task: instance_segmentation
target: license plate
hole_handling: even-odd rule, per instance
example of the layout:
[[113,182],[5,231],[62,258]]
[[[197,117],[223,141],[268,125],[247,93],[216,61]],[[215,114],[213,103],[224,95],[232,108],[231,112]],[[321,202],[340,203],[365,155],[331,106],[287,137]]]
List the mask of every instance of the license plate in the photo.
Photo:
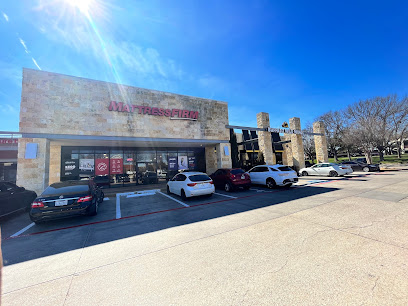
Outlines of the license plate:
[[68,200],[56,200],[55,202],[55,206],[63,206],[68,204]]
[[243,175],[242,174],[241,179],[245,179],[245,175]]

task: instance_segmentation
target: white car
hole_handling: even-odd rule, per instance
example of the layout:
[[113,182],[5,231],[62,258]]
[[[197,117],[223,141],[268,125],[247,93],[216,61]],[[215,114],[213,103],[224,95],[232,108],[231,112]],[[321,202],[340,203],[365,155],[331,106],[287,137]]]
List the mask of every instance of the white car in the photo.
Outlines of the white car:
[[289,187],[290,186],[298,181],[298,177],[296,171],[287,166],[283,165],[259,165],[254,167],[247,172],[250,176],[252,184],[256,184],[265,185],[269,188],[272,188],[276,186],[285,186]]
[[175,175],[167,184],[167,192],[168,194],[172,193],[181,196],[183,200],[185,200],[190,197],[206,195],[211,196],[215,191],[214,184],[212,180],[206,173],[198,172],[185,172]]
[[349,166],[344,165],[340,165],[333,163],[318,163],[308,168],[304,168],[299,171],[300,175],[305,176],[309,175],[330,176],[332,177],[341,176],[352,173],[353,171],[351,167]]

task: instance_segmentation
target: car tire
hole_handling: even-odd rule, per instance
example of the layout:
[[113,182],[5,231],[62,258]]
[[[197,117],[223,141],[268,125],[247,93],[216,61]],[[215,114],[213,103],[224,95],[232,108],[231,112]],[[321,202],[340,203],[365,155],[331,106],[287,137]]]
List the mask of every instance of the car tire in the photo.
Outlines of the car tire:
[[171,194],[169,186],[167,184],[167,186],[166,190],[168,195],[170,195]]
[[94,216],[97,215],[98,211],[98,208],[99,204],[97,200],[89,209],[88,215],[90,216]]
[[307,171],[304,171],[300,174],[303,176],[308,176],[309,175]]
[[287,184],[283,187],[288,188],[292,186],[292,183],[288,183],[290,184]]
[[231,184],[228,182],[227,181],[224,185],[224,190],[227,192],[231,192],[233,188]]
[[272,178],[268,178],[266,181],[266,186],[270,189],[272,189],[276,187],[276,183]]
[[104,194],[105,193],[101,192],[101,195],[98,201],[99,204],[103,202],[104,198]]
[[213,193],[209,193],[211,194],[207,194],[206,197],[211,198],[213,195]]
[[188,198],[187,198],[184,190],[182,188],[181,192],[181,196],[182,200],[186,201]]
[[339,174],[335,171],[333,170],[329,172],[329,176],[332,177],[337,177],[338,175]]
[[363,170],[365,172],[369,172],[370,168],[369,170],[369,167],[363,167],[362,171]]

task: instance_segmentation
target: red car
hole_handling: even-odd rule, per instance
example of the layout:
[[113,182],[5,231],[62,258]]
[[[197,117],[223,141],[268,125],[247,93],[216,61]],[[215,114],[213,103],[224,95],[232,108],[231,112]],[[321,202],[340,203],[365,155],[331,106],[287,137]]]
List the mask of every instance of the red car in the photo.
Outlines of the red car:
[[215,187],[220,187],[224,189],[224,190],[228,192],[239,187],[246,189],[246,190],[250,188],[251,184],[251,180],[249,175],[243,170],[238,168],[232,169],[219,169],[214,173],[210,175],[210,176],[214,183]]

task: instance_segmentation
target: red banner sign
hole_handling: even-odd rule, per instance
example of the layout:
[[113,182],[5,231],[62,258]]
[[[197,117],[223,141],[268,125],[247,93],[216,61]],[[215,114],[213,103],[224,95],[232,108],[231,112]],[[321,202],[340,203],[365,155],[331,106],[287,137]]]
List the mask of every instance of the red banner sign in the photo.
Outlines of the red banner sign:
[[110,159],[110,174],[122,174],[123,172],[123,159]]
[[108,175],[109,173],[109,159],[95,159],[95,175]]
[[0,138],[0,144],[16,144],[18,143],[18,139],[6,138]]

